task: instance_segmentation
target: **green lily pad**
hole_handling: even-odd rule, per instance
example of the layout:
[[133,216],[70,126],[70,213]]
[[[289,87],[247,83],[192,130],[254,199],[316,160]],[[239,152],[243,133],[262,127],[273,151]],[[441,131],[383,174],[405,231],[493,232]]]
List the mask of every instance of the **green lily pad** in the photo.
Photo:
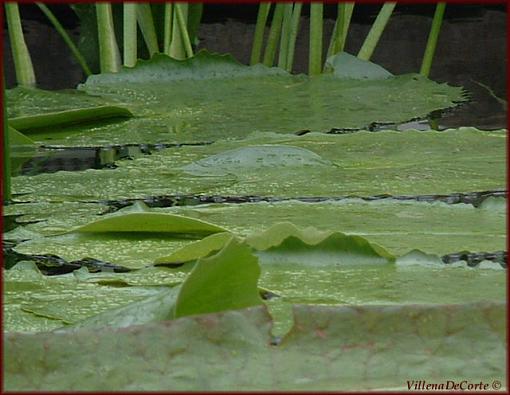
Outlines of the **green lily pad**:
[[104,218],[76,228],[68,232],[85,233],[113,233],[117,232],[126,233],[160,233],[178,235],[206,235],[226,231],[225,229],[207,222],[187,217],[166,213],[147,212],[139,213],[132,213],[111,215]]
[[345,52],[341,52],[329,58],[328,58],[325,65],[325,69],[331,71],[336,78],[353,79],[364,79],[371,80],[386,79],[394,76],[392,74],[382,67],[372,62],[363,60]]
[[164,289],[155,295],[117,309],[111,309],[103,313],[88,318],[73,325],[72,330],[83,327],[103,327],[107,326],[124,327],[171,319],[190,315],[240,309],[262,304],[257,285],[260,269],[256,258],[249,248],[232,239],[218,254],[209,258],[200,259],[181,285],[168,289]]
[[[363,132],[345,135],[308,134],[300,137],[270,134],[257,134],[246,140],[221,142],[206,146],[189,146],[165,150],[130,161],[119,161],[117,169],[109,171],[90,170],[79,172],[60,172],[29,177],[13,177],[13,192],[27,194],[23,198],[37,201],[70,199],[78,200],[141,198],[164,195],[199,194],[230,196],[248,195],[286,197],[321,196],[367,196],[384,194],[401,195],[443,194],[500,189],[506,185],[506,155],[505,148],[506,130],[486,132],[470,128],[462,128],[455,130],[422,132],[418,131],[397,132],[389,131],[375,133]],[[225,175],[225,163],[217,168],[196,165],[202,160],[209,160],[216,155],[231,155],[233,149],[253,147],[260,147],[261,143],[306,149],[320,156],[322,162],[307,166],[264,166],[252,161],[246,171]],[[188,174],[181,169],[193,166],[193,174]]]
[[[119,329],[111,328],[83,328],[73,333],[5,334],[5,390],[53,390],[68,391],[77,389],[93,391],[274,390],[382,390],[407,389],[407,381],[416,377],[433,383],[467,380],[471,382],[499,380],[504,383],[505,369],[506,308],[504,302],[452,305],[364,306],[297,306],[294,311],[295,324],[280,346],[271,346],[269,332],[271,320],[263,307],[192,317]],[[107,366],[106,374],[90,376],[90,366]]]
[[9,125],[14,128],[25,133],[34,133],[37,129],[46,128],[60,128],[75,124],[92,123],[113,118],[128,118],[133,116],[130,111],[124,108],[116,106],[100,106],[89,108],[74,109],[57,112],[47,113],[11,118],[8,121]]
[[9,139],[9,143],[11,147],[26,146],[34,146],[35,142],[31,139],[18,131],[11,126],[8,126]]
[[220,176],[230,174],[237,174],[254,170],[260,170],[270,168],[277,168],[281,169],[296,168],[310,166],[331,166],[331,162],[323,160],[320,156],[313,152],[302,148],[282,145],[264,145],[262,146],[252,146],[235,149],[211,156],[192,163],[183,167],[183,171],[190,174],[208,176],[213,175]]
[[4,281],[4,330],[8,331],[27,332],[45,331],[61,327],[89,316],[93,316],[107,310],[122,306],[138,300],[142,300],[154,294],[158,290],[150,287],[107,287],[94,283],[77,281],[73,274],[50,277],[43,276],[32,262],[25,264],[21,262],[9,270],[4,271],[3,275]]
[[[136,117],[121,123],[98,125],[93,128],[81,125],[67,128],[65,132],[38,134],[38,143],[50,139],[53,145],[92,146],[107,144],[174,143],[213,141],[228,138],[243,138],[254,131],[288,133],[304,130],[327,132],[334,128],[365,128],[375,122],[386,123],[399,123],[426,116],[433,111],[454,106],[465,99],[463,89],[436,83],[417,74],[402,75],[378,80],[359,80],[340,78],[330,73],[313,78],[303,75],[291,75],[278,68],[269,68],[261,65],[243,66],[229,57],[202,53],[181,62],[162,55],[156,55],[149,61],[140,61],[135,68],[123,68],[119,73],[92,75],[79,89],[93,96],[90,102],[127,107]],[[69,108],[69,103],[60,103],[69,99],[70,94],[42,92],[34,92],[34,98],[28,101],[19,100],[30,96],[30,90],[7,94],[8,107],[12,107],[8,115],[46,112],[44,108],[49,102],[55,102],[54,112]],[[74,102],[89,98],[82,95]]]
[[172,253],[171,255],[157,258],[154,263],[156,266],[161,265],[174,265],[197,260],[197,259],[208,256],[213,252],[221,250],[233,237],[232,233],[225,232],[223,233],[218,233],[207,236],[200,240],[191,243],[184,246],[180,249]]
[[28,88],[19,86],[15,88],[6,90],[6,107],[8,118],[12,118],[30,116],[34,114],[41,114],[71,110],[78,108],[92,108],[105,105],[110,105],[111,103],[102,98],[89,95],[83,92],[76,90],[71,90],[51,91],[33,88]]
[[246,308],[262,304],[257,285],[260,274],[260,268],[258,264],[258,260],[249,247],[232,238],[218,253],[210,257],[199,259],[187,278],[181,287],[175,306],[175,318],[185,316]]

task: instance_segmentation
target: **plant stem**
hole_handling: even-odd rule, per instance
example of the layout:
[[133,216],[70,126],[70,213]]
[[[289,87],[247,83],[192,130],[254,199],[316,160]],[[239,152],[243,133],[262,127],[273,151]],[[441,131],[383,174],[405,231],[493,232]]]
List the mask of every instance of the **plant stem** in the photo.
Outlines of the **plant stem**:
[[113,72],[118,72],[120,68],[120,55],[115,36],[111,4],[109,3],[96,3],[96,8],[98,31],[99,50],[100,60],[100,68],[102,73]]
[[198,45],[198,40],[197,35],[203,13],[203,3],[190,3],[188,7],[187,30],[189,37],[191,45]]
[[283,14],[285,4],[281,3],[277,3],[275,8],[266,47],[265,50],[263,60],[263,64],[269,67],[273,66],[274,59],[279,38],[282,26]]
[[186,56],[187,57],[193,57],[193,51],[190,39],[187,28],[187,20],[186,20],[181,7],[178,5],[175,6],[177,23],[179,26]]
[[297,36],[301,14],[302,7],[302,3],[295,3],[292,14],[291,24],[289,36],[289,40],[287,50],[288,54],[287,55],[287,63],[285,67],[286,71],[291,72],[292,69],[294,56],[295,52],[295,48]]
[[287,64],[289,38],[291,27],[292,18],[293,4],[291,3],[284,4],[282,27],[281,31],[280,46],[278,60],[278,67],[285,69]]
[[437,3],[436,8],[432,23],[431,29],[429,34],[427,43],[421,67],[420,72],[423,76],[427,77],[429,76],[435,52],[442,23],[445,11],[446,3]]
[[170,56],[170,44],[172,39],[173,21],[173,3],[166,3],[164,10],[164,48],[163,52]]
[[322,39],[323,17],[323,3],[310,3],[310,29],[309,52],[309,75],[317,75],[321,73],[322,63]]
[[357,56],[360,59],[369,61],[377,45],[386,25],[387,24],[396,5],[396,2],[391,2],[387,3],[384,3],[365,40]]
[[[3,165],[2,194],[3,200],[3,205],[8,204],[11,199],[11,154],[9,136],[9,130],[7,120],[7,116],[6,105],[5,100],[2,101],[3,113],[3,145],[2,149]],[[5,78],[6,77],[2,76],[2,83],[3,97],[6,98],[5,91]]]
[[92,73],[85,59],[76,46],[72,40],[69,35],[52,12],[47,6],[41,3],[35,3],[41,10],[52,24],[57,32],[58,32],[71,51],[73,55],[87,76],[90,76]]
[[[188,4],[186,3],[174,3],[173,8],[173,13],[172,34],[169,55],[174,58],[182,60],[186,58],[186,51],[184,41],[184,31],[187,35],[186,22],[187,24]],[[179,22],[178,17],[179,13],[184,21],[184,30],[183,28],[183,24]],[[189,35],[188,40],[189,42]]]
[[338,3],[338,15],[336,20],[328,49],[328,57],[329,57],[343,51],[345,46],[346,39],[349,28],[352,15],[353,14],[354,4],[355,3],[351,2],[346,3]]
[[134,67],[136,63],[137,59],[137,27],[136,12],[137,4],[133,2],[125,2],[123,5],[123,43],[124,61],[124,65],[128,67]]
[[9,2],[5,4],[6,17],[11,48],[15,69],[17,81],[18,85],[31,87],[35,86],[36,82],[35,75],[31,59],[23,34],[18,4],[16,3]]
[[139,25],[150,55],[150,57],[159,52],[159,49],[154,21],[150,5],[149,3],[138,3],[136,8],[137,12],[136,13],[138,24]]
[[256,64],[260,62],[262,47],[266,24],[271,5],[272,4],[268,2],[260,3],[257,18],[252,48],[250,60],[250,65]]

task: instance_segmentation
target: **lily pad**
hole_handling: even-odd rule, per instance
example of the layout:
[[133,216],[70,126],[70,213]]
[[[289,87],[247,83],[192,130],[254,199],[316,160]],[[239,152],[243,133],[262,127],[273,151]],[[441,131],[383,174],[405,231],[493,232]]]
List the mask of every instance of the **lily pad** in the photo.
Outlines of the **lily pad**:
[[141,213],[136,213],[132,213],[111,215],[88,224],[78,227],[70,231],[78,233],[113,233],[117,232],[126,233],[160,233],[178,235],[206,235],[226,231],[226,229],[207,222],[187,217],[166,213],[147,212]]
[[[405,132],[389,131],[375,133],[365,132],[343,135],[308,134],[300,137],[269,134],[257,134],[248,140],[220,142],[207,146],[189,146],[165,150],[130,161],[119,161],[117,169],[110,171],[90,170],[79,172],[60,172],[29,177],[25,176],[13,178],[13,192],[27,194],[22,199],[41,200],[82,200],[144,198],[149,196],[200,194],[228,196],[274,196],[279,197],[334,196],[410,195],[439,194],[500,189],[506,185],[506,155],[505,148],[506,130],[485,132],[470,127],[440,132],[409,131]],[[217,175],[209,175],[215,170],[202,168],[204,173],[200,176],[184,173],[182,168],[214,155],[219,155],[234,149],[252,146],[260,143],[303,148],[312,152],[335,165],[327,166],[322,163],[308,166],[288,167],[260,167],[254,162],[247,172],[225,175],[222,167]]]
[[345,52],[341,52],[327,59],[325,66],[325,70],[329,70],[337,77],[347,79],[364,79],[371,80],[386,79],[394,76],[392,74],[382,67],[372,62],[363,60]]
[[[295,324],[280,346],[270,346],[269,329],[272,321],[262,307],[193,317],[120,329],[108,328],[99,331],[95,328],[83,328],[74,333],[6,334],[4,377],[6,390],[53,390],[68,391],[77,389],[93,391],[244,390],[360,390],[407,389],[407,381],[417,376],[431,382],[459,381],[464,380],[489,382],[496,379],[505,382],[505,305],[501,303],[478,303],[480,304],[396,306],[296,306],[294,314]],[[108,367],[102,374],[90,374],[90,366]]]
[[265,145],[261,146],[250,146],[231,150],[205,158],[191,164],[184,166],[183,169],[186,173],[197,175],[217,175],[236,174],[243,173],[255,170],[261,170],[269,168],[289,169],[310,166],[332,166],[331,162],[323,160],[320,156],[313,152],[302,148],[283,145]]
[[176,318],[190,315],[240,309],[262,304],[257,285],[260,274],[260,268],[258,264],[258,260],[249,247],[232,238],[217,254],[207,258],[201,258],[197,263],[181,287],[175,306],[174,314]]
[[281,264],[296,264],[300,263],[309,266],[351,265],[382,263],[392,262],[395,258],[380,246],[370,244],[364,237],[347,235],[339,232],[322,232],[313,228],[299,229],[293,224],[288,222],[276,224],[262,233],[248,236],[246,243],[258,251],[258,255],[262,263]]
[[[181,62],[162,55],[156,55],[149,61],[140,61],[135,68],[123,68],[119,73],[92,75],[79,89],[95,97],[89,100],[107,105],[126,106],[136,117],[120,124],[100,125],[94,127],[78,126],[67,128],[65,134],[57,133],[37,134],[39,143],[50,139],[53,145],[92,146],[107,144],[174,143],[215,141],[227,138],[242,138],[255,131],[289,133],[305,130],[324,132],[341,128],[365,128],[375,122],[396,124],[420,117],[426,117],[430,112],[455,106],[466,98],[462,89],[434,82],[417,74],[402,75],[379,80],[352,80],[326,74],[313,78],[303,75],[291,75],[278,68],[269,68],[261,65],[245,66],[228,57],[202,53]],[[54,111],[70,106],[60,102],[68,99],[69,94],[55,94],[52,99],[49,92],[34,92],[35,97],[28,102],[32,104],[32,113],[37,113],[39,96],[42,108],[50,101],[56,102]],[[10,114],[29,113],[28,104],[17,97],[22,95],[8,93],[7,97]],[[23,97],[30,95],[30,91],[23,91]]]
[[14,128],[25,133],[33,133],[35,130],[43,128],[58,128],[65,127],[70,125],[86,123],[92,123],[113,118],[127,118],[132,117],[131,112],[124,108],[116,106],[100,106],[90,108],[74,109],[57,112],[48,113],[12,118],[8,120],[9,125]]
[[154,262],[156,266],[161,265],[176,265],[196,260],[203,257],[206,257],[213,252],[221,250],[233,237],[232,233],[225,232],[223,233],[218,233],[210,235],[198,241],[193,242],[172,253],[171,255],[163,257],[158,257]]

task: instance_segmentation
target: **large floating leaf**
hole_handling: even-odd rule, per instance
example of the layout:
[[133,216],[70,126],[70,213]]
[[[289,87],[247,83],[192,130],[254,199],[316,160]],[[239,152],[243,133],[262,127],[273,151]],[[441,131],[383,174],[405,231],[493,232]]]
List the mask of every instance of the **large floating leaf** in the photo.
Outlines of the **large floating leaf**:
[[134,212],[125,214],[113,215],[73,229],[72,232],[83,233],[113,233],[117,232],[136,233],[161,233],[183,235],[206,235],[219,232],[225,232],[225,229],[210,223],[192,218],[166,213],[157,213],[153,212],[137,213]]
[[[506,172],[505,131],[483,132],[470,127],[441,132],[389,131],[375,133],[365,132],[343,135],[308,134],[300,137],[269,134],[257,134],[243,141],[220,142],[207,146],[183,147],[161,151],[150,156],[128,161],[118,161],[119,168],[112,171],[61,172],[30,177],[14,177],[13,192],[30,194],[26,199],[43,200],[78,199],[82,200],[140,198],[149,196],[188,194],[277,196],[282,197],[325,196],[367,196],[383,194],[400,195],[441,194],[499,189],[506,185]],[[235,149],[253,147],[268,144],[306,149],[321,158],[314,157],[314,165],[285,167],[281,165],[261,166],[259,162],[246,163],[246,172],[235,172],[235,166],[220,161],[217,171],[213,166],[206,168],[200,164],[214,161]],[[295,158],[296,163],[309,162],[310,152]],[[235,173],[224,176],[226,169]],[[192,166],[193,174],[185,173]]]
[[267,145],[258,146],[250,146],[227,151],[219,154],[208,157],[183,167],[183,169],[186,173],[205,176],[214,175],[219,176],[229,174],[236,174],[271,168],[283,169],[288,171],[294,168],[310,166],[332,166],[331,162],[323,160],[320,156],[311,151],[301,148],[283,145]]
[[371,80],[386,79],[392,77],[393,75],[382,67],[369,61],[362,60],[352,55],[345,52],[341,52],[327,59],[325,68],[333,73],[337,78],[352,79],[364,79]]
[[[105,328],[99,331],[95,328],[84,328],[74,333],[9,334],[5,336],[4,386],[7,391],[18,390],[160,391],[183,390],[341,390],[398,389],[407,390],[407,382],[415,377],[436,383],[448,380],[479,382],[505,381],[505,306],[502,302],[481,304],[439,305],[325,307],[321,306],[296,306],[294,315],[295,325],[280,346],[271,346],[269,332],[271,322],[264,308],[257,308],[193,317],[121,329]],[[102,368],[101,373],[90,373],[90,366]]]
[[[64,232],[56,232],[54,225],[50,228],[54,236],[43,238],[36,237],[19,245],[18,252],[57,255],[69,261],[79,260],[91,257],[110,263],[133,268],[140,268],[152,263],[158,257],[165,256],[193,240],[207,235],[227,231],[222,227],[197,219],[169,213],[124,211],[93,220],[86,224],[69,229],[69,224]],[[11,231],[7,239],[21,240],[26,239],[26,229]],[[43,232],[47,233],[48,227],[43,225]],[[59,223],[59,220],[53,219],[52,224]]]
[[92,108],[105,105],[110,105],[111,103],[102,98],[89,95],[76,90],[49,91],[40,89],[20,87],[6,90],[6,99],[7,105],[6,107],[8,118],[12,118],[30,116],[34,114],[41,114],[72,110],[78,108]]
[[221,250],[233,237],[232,233],[225,232],[223,233],[216,233],[199,240],[186,245],[178,250],[173,252],[171,255],[163,257],[159,257],[154,261],[155,265],[174,265],[192,261],[208,256],[213,252]]
[[316,266],[320,267],[333,265],[355,265],[388,263],[395,259],[381,246],[371,244],[361,236],[351,236],[338,232],[331,232],[324,234],[312,228],[302,232],[290,223],[281,223],[274,226],[261,234],[249,238],[247,242],[252,245],[265,246],[259,249],[258,255],[262,263],[281,264]]
[[8,122],[10,126],[18,130],[26,133],[43,128],[60,128],[72,125],[86,123],[92,123],[114,118],[127,118],[132,117],[131,112],[125,108],[114,106],[100,106],[98,107],[86,108],[66,110],[64,111],[47,113],[10,118]]
[[[506,203],[501,203],[495,209],[476,208],[471,205],[388,200],[367,202],[355,198],[338,202],[304,203],[294,201],[274,203],[218,204],[196,207],[177,207],[150,210],[207,221],[231,230],[235,234],[243,236],[262,231],[279,222],[290,221],[300,228],[312,226],[322,230],[324,236],[333,231],[362,236],[372,243],[383,245],[392,255],[402,255],[416,248],[440,256],[445,254],[462,251],[498,251],[506,249]],[[7,213],[14,214],[28,213],[17,221],[41,221],[7,233],[4,237],[11,240],[35,239],[16,246],[18,252],[34,254],[57,254],[71,261],[89,256],[121,265],[137,268],[156,262],[174,264],[194,260],[220,249],[230,237],[228,233],[217,233],[198,241],[193,242],[152,233],[129,236],[128,233],[95,236],[91,234],[68,235],[42,238],[37,235],[49,235],[64,231],[94,219],[104,206],[97,204],[73,203],[40,203],[7,206]],[[275,228],[272,237],[267,239],[267,244],[252,242],[255,248],[264,249],[284,241]],[[313,235],[320,235],[320,232],[306,233],[300,232],[301,237],[309,238]]]
[[[120,73],[93,75],[80,88],[91,94],[102,97],[90,99],[127,106],[138,117],[119,124],[93,127],[79,126],[68,129],[68,135],[56,134],[38,134],[38,140],[43,141],[51,138],[52,144],[83,146],[110,144],[213,141],[228,138],[241,138],[255,131],[291,133],[303,130],[327,132],[334,128],[365,128],[375,122],[388,123],[399,123],[426,116],[432,111],[454,106],[465,99],[462,89],[435,83],[419,75],[412,74],[377,80],[352,80],[326,74],[313,78],[303,75],[291,75],[277,68],[268,68],[262,65],[242,66],[230,57],[199,53],[195,57],[180,61],[159,54],[149,61],[142,61],[134,68],[123,68]],[[23,112],[26,116],[29,104],[19,101],[15,95],[8,95],[8,105],[13,108],[9,114]],[[55,107],[67,107],[67,103],[59,104],[70,95],[54,94]],[[51,93],[34,93],[41,97],[43,108]],[[32,113],[39,112],[37,99],[31,99],[33,103]]]
[[[139,281],[141,286],[129,287],[104,286],[98,283],[78,281],[76,276],[72,274],[49,277],[43,276],[32,262],[21,262],[3,273],[4,289],[3,305],[4,309],[4,331],[30,332],[51,330],[101,313],[110,309],[114,309],[129,303],[142,300],[155,294],[158,290],[147,286],[157,284],[154,280],[144,283]],[[171,283],[173,275],[166,275],[166,269],[153,269],[158,272],[159,281]]]
[[108,326],[125,327],[191,315],[239,309],[262,304],[257,285],[260,272],[257,260],[249,248],[232,239],[219,253],[212,257],[199,260],[181,286],[162,290],[154,296],[127,305],[117,309],[112,309],[86,319],[73,326],[71,330],[82,327],[103,327]]
[[260,270],[257,257],[253,255],[250,248],[232,238],[216,255],[206,258],[201,258],[197,263],[181,287],[175,306],[175,317],[239,309],[262,304],[257,286]]
[[[26,146],[32,146],[36,143],[28,137],[18,131],[11,126],[8,126],[9,139],[9,143],[11,147]],[[16,153],[15,151],[14,154]]]
[[[345,199],[347,200],[310,203],[292,201],[269,203],[265,202],[240,204],[211,204],[206,206],[161,208],[152,209],[161,212],[169,212],[201,219],[226,227],[236,234],[247,236],[264,230],[279,222],[289,221],[301,228],[312,226],[321,230],[326,234],[335,231],[362,236],[370,241],[382,245],[393,255],[402,255],[415,248],[430,253],[441,255],[461,251],[491,251],[506,250],[506,200],[492,204],[492,209],[489,202],[478,209],[468,204],[449,204],[438,202],[431,203],[390,199],[370,201],[363,201],[359,199]],[[257,244],[252,241],[254,247],[262,249],[279,243],[282,239],[276,227],[272,236],[267,239],[268,244]],[[311,237],[305,233],[302,237]]]

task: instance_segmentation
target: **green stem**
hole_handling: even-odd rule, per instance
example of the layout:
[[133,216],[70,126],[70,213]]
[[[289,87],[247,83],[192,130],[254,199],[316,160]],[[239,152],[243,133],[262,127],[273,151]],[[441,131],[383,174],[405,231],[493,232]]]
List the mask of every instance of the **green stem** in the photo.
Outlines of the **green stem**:
[[283,14],[285,4],[281,3],[278,3],[275,8],[268,39],[264,54],[263,60],[263,64],[269,67],[273,66],[274,59],[279,38],[282,26]]
[[136,65],[137,57],[137,27],[136,12],[137,4],[133,2],[125,2],[123,5],[123,45],[124,61],[124,65],[128,67],[133,67]]
[[138,3],[136,8],[137,12],[136,14],[138,23],[148,49],[150,57],[159,52],[159,49],[154,21],[150,5],[149,3]]
[[435,12],[425,51],[421,67],[420,72],[423,76],[427,77],[429,76],[435,52],[442,23],[445,11],[446,3],[438,3]]
[[172,39],[173,21],[173,3],[166,3],[164,10],[164,53],[170,56],[170,44]]
[[297,36],[301,14],[302,7],[302,3],[295,3],[292,14],[291,25],[289,36],[289,40],[287,50],[288,54],[287,55],[287,63],[285,67],[286,71],[291,72],[293,64]]
[[115,36],[113,21],[112,9],[110,3],[96,3],[96,10],[98,30],[99,51],[100,61],[100,68],[102,73],[117,72],[120,70],[120,55]]
[[343,51],[345,46],[346,38],[349,28],[351,19],[353,12],[354,7],[354,3],[350,2],[348,3],[339,3],[338,8],[338,15],[334,27],[329,46],[328,51],[327,57],[329,57]]
[[[3,113],[3,145],[2,149],[3,165],[2,193],[4,205],[8,204],[11,199],[11,161],[10,154],[11,156],[9,130],[7,122],[7,114],[5,100],[2,101]],[[2,76],[3,80],[3,97],[6,98],[5,91],[5,77]]]
[[390,2],[383,5],[362,46],[357,56],[360,59],[369,61],[377,45],[386,25],[387,24],[396,5],[394,2]]
[[291,27],[292,18],[293,4],[291,3],[284,4],[282,27],[281,31],[280,46],[278,58],[278,67],[285,69],[287,65],[288,49],[289,39]]
[[188,7],[187,30],[191,44],[194,45],[198,45],[198,40],[197,35],[203,13],[203,3],[190,3]]
[[351,20],[355,4],[354,2],[349,2],[344,4],[343,19],[343,25],[342,23],[343,28],[341,38],[336,49],[336,53],[343,51],[345,47],[345,44],[350,25]]
[[310,3],[310,29],[309,52],[309,75],[317,75],[321,73],[322,63],[322,45],[323,11],[323,3]]
[[184,16],[182,8],[178,5],[176,5],[176,15],[177,23],[181,32],[181,35],[183,42],[186,57],[193,57],[193,51],[190,39],[187,28],[187,21]]
[[71,51],[73,55],[87,76],[90,76],[92,73],[90,69],[87,64],[85,59],[76,46],[72,40],[69,35],[52,12],[47,6],[41,3],[35,3],[41,10],[52,24],[57,32],[58,32]]
[[182,14],[181,15],[186,23],[187,19],[188,9],[188,3],[174,3],[173,8],[173,13],[172,34],[170,46],[169,56],[181,60],[186,58],[186,50],[185,48],[183,34],[186,29],[182,30],[182,24],[179,23],[178,18],[178,14]]
[[35,75],[31,59],[23,34],[18,4],[9,2],[5,4],[6,17],[11,48],[15,69],[17,81],[18,85],[33,87],[36,83]]
[[271,3],[266,2],[264,3],[260,3],[257,18],[252,48],[250,60],[250,65],[256,64],[260,62],[262,47],[266,24],[271,5]]

